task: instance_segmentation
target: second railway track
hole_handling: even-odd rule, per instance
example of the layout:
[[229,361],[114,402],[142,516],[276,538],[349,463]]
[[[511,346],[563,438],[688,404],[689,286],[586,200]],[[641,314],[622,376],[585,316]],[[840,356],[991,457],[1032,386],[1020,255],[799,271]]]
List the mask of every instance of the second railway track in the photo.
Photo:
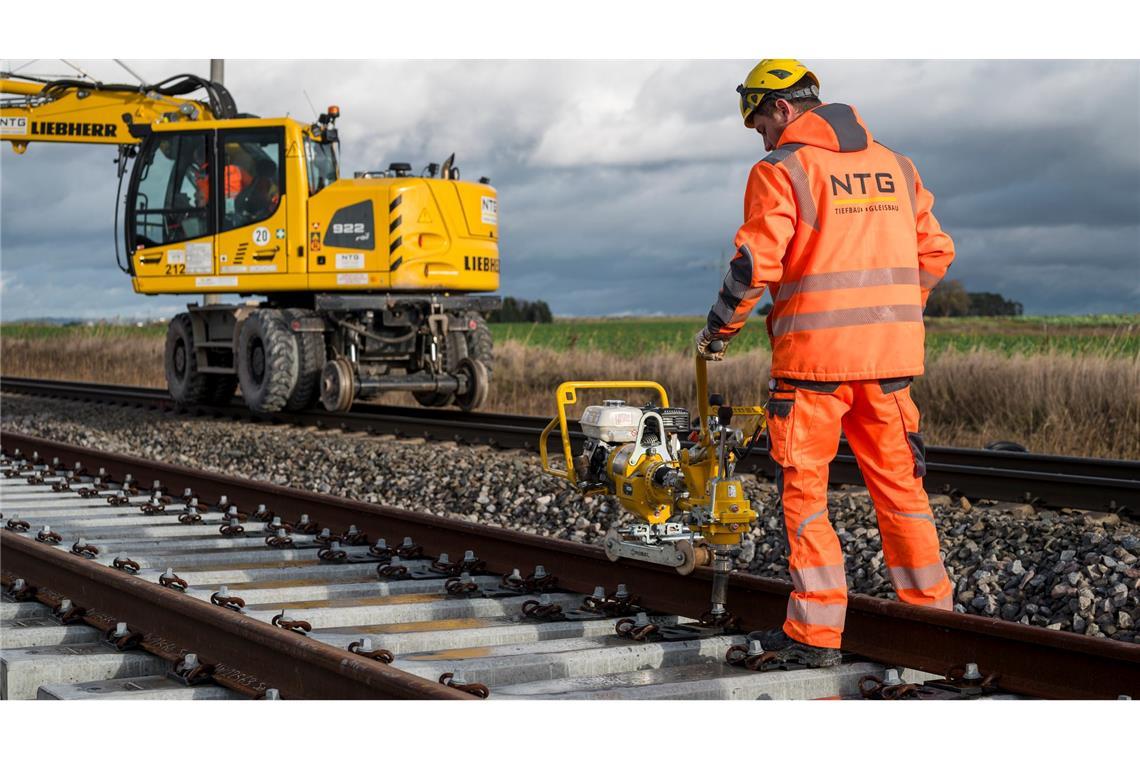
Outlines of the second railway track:
[[[0,390],[5,392],[179,412],[192,415],[250,419],[283,424],[313,425],[333,430],[385,434],[534,450],[547,418],[487,413],[463,413],[453,410],[356,404],[349,413],[332,413],[321,410],[256,414],[237,402],[226,406],[179,406],[162,389],[5,377],[0,378]],[[1116,512],[1140,520],[1140,462],[933,446],[927,448],[927,473],[924,480],[928,492],[961,494],[972,498],[1030,502],[1043,507],[1065,507]],[[829,471],[832,484],[862,484],[862,478],[851,451],[843,441]],[[740,465],[743,471],[772,477],[774,471],[765,446],[758,446]]]

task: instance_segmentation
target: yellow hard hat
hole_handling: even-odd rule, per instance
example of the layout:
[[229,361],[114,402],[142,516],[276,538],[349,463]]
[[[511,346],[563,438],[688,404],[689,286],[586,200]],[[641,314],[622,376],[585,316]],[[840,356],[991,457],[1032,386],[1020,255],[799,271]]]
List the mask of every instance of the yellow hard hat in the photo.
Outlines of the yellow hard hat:
[[772,92],[788,90],[798,84],[803,84],[803,93],[792,93],[803,98],[809,94],[818,97],[819,82],[817,77],[796,59],[763,59],[751,70],[744,82],[736,88],[740,96],[740,109],[746,127],[753,128],[751,116],[768,94]]

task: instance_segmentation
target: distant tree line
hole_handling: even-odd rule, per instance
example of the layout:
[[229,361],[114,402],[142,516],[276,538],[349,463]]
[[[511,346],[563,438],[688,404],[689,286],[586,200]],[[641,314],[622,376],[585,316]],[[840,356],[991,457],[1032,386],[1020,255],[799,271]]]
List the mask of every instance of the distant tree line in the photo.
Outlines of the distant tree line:
[[986,316],[1020,316],[1023,312],[1023,304],[1009,300],[997,293],[985,292],[968,292],[959,280],[945,280],[934,288],[929,297],[925,313],[930,316],[943,317]]
[[518,323],[522,322],[539,323],[549,323],[553,321],[552,313],[548,304],[541,300],[530,301],[511,297],[504,297],[501,309],[490,313],[487,321],[493,323]]

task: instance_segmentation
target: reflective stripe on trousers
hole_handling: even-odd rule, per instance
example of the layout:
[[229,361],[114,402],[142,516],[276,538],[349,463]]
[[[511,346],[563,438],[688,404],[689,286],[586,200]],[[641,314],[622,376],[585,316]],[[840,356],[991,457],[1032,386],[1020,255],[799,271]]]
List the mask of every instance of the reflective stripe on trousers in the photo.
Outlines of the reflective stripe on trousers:
[[815,646],[837,648],[841,645],[847,595],[843,553],[827,512],[828,467],[837,452],[840,433],[845,433],[858,461],[876,510],[886,566],[901,601],[946,609],[951,608],[953,587],[941,561],[936,525],[922,482],[910,436],[918,433],[918,416],[905,381],[884,384],[872,380],[800,387],[781,380],[771,394],[768,418],[770,454],[779,467],[779,486],[789,550],[789,569],[794,587],[788,605],[784,631],[794,639]]
[[912,590],[919,590],[929,588],[936,585],[947,576],[942,561],[917,568],[905,567],[889,567],[890,580],[897,589]]
[[901,601],[914,604],[949,610],[953,608],[952,586],[942,562],[938,561],[921,567],[888,566],[890,579]]
[[823,591],[846,587],[846,577],[843,565],[800,568],[788,568],[796,591],[803,592]]
[[789,620],[807,625],[843,629],[846,613],[846,603],[824,604],[810,602],[793,596],[789,600],[787,610],[787,616]]

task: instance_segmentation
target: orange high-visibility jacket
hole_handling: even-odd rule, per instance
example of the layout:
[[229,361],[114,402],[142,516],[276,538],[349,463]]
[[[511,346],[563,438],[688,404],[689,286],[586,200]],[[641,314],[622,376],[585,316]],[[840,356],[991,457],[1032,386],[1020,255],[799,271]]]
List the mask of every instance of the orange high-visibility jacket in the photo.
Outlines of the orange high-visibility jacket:
[[838,381],[913,376],[923,373],[924,335],[922,312],[931,289],[943,278],[954,256],[953,244],[931,212],[934,201],[910,159],[875,142],[853,107],[835,102],[814,108],[788,125],[775,149],[751,169],[745,195],[745,222],[735,237],[737,251],[708,320],[710,330],[726,337],[737,334],[767,286],[771,289],[774,305],[766,321],[772,347],[772,376],[803,380]]

